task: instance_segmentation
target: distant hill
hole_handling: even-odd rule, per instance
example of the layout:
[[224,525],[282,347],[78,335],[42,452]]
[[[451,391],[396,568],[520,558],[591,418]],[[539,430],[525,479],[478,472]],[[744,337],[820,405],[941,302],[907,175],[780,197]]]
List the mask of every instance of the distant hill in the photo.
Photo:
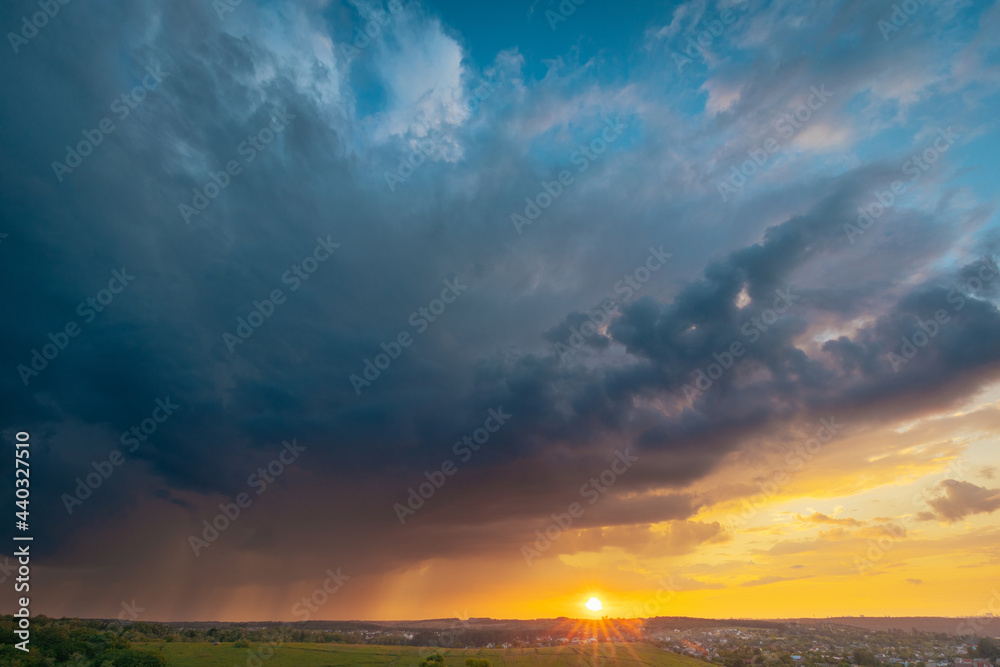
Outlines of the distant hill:
[[965,618],[943,617],[839,617],[788,619],[784,621],[814,627],[820,620],[824,622],[861,628],[875,631],[896,630],[910,631],[915,628],[919,631],[928,632],[947,633],[952,635],[975,634],[990,636],[1000,636],[1000,617],[983,617]]

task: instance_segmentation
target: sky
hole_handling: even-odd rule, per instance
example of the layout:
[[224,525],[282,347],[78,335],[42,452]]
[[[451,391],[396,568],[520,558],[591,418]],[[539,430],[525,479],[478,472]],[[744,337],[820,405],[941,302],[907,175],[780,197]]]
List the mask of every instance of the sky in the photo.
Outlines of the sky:
[[[29,441],[33,614],[151,620],[257,620],[695,616],[968,615],[992,609],[1000,586],[1000,283],[996,175],[1000,166],[1000,5],[982,1],[560,2],[153,0],[51,3],[17,0],[0,8],[4,40],[0,95],[0,268],[2,292],[0,437],[7,453],[0,493],[13,512],[15,442]],[[11,586],[13,546],[3,546],[0,580]]]

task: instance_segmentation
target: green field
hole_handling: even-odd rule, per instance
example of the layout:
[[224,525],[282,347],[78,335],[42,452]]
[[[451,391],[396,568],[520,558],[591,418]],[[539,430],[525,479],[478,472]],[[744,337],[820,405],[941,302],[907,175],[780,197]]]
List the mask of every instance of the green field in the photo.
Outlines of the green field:
[[[440,649],[411,647],[302,643],[290,643],[275,648],[272,656],[259,662],[255,659],[248,664],[252,667],[311,667],[369,665],[373,666],[416,667],[423,658],[436,651],[444,655],[448,666],[464,667],[466,658],[474,657],[490,659],[493,667],[517,666],[522,667],[561,667],[629,665],[650,665],[666,667],[706,667],[707,663],[644,644],[607,643],[584,646],[514,649]],[[251,649],[236,649],[232,644],[172,643],[133,644],[135,648],[162,652],[171,667],[230,667],[247,665],[251,656],[267,656],[266,643],[254,643]]]

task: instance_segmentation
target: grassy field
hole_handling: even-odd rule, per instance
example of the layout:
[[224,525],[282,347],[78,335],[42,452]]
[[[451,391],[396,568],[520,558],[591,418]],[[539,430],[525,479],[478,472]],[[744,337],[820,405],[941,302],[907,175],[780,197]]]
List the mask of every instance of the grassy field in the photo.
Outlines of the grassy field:
[[249,665],[253,667],[330,667],[374,665],[401,667],[416,667],[423,658],[436,651],[444,655],[449,667],[464,667],[466,658],[474,657],[490,659],[493,667],[557,667],[646,665],[668,667],[706,667],[707,663],[644,644],[605,644],[544,648],[510,649],[438,649],[373,645],[301,644],[290,643],[275,648],[272,657],[260,661],[250,660],[251,656],[269,656],[265,643],[255,643],[251,649],[236,649],[231,643],[215,646],[205,643],[158,643],[154,644],[134,644],[133,647],[162,652],[171,667],[231,667]]

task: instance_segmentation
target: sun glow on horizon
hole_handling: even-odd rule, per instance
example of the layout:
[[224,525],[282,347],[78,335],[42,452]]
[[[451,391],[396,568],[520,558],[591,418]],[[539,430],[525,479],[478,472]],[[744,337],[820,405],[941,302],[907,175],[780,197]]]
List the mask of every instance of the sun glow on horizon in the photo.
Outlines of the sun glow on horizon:
[[584,606],[589,610],[595,612],[599,611],[603,609],[603,605],[600,599],[596,597],[590,597],[587,601]]

